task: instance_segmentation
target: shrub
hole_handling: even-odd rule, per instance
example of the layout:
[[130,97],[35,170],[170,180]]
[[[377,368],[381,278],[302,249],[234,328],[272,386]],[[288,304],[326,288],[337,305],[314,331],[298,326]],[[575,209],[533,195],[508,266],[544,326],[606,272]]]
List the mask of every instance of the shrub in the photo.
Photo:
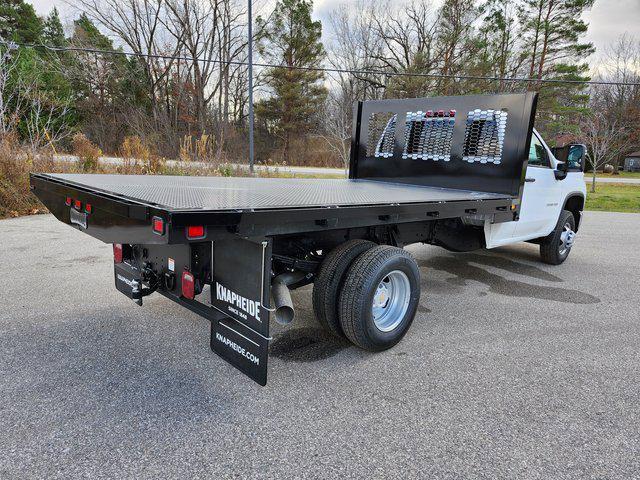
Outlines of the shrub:
[[98,168],[98,163],[99,159],[102,155],[102,151],[94,144],[82,133],[76,133],[72,139],[72,144],[73,154],[77,156],[79,160],[79,164],[83,172],[95,172]]
[[[163,172],[164,168],[164,164],[163,160],[153,153],[150,147],[138,136],[126,136],[120,149],[120,153],[125,162],[124,168],[121,169],[121,173],[134,174],[158,174]],[[139,161],[141,165],[139,169]]]
[[78,171],[74,163],[66,162],[56,162],[50,151],[35,152],[26,146],[20,146],[14,135],[4,135],[0,140],[0,218],[45,212],[46,210],[35,196],[30,192],[29,173],[34,172],[67,172]]
[[180,142],[179,153],[179,159],[182,161],[197,161],[201,162],[210,161],[215,158],[215,138],[207,134],[203,133],[199,138],[188,135],[184,136]]

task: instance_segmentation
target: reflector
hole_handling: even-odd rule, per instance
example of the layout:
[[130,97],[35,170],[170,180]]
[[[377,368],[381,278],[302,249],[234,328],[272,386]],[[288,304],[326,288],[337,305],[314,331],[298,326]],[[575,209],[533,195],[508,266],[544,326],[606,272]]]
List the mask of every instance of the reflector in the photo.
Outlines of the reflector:
[[152,224],[152,228],[155,234],[163,235],[164,233],[164,221],[162,218],[158,217],[153,217]]
[[123,262],[123,248],[122,244],[113,244],[114,263],[118,264]]
[[188,299],[194,299],[195,295],[195,279],[192,273],[186,270],[182,273],[182,296]]
[[205,235],[205,230],[204,226],[188,226],[187,229],[187,238],[191,239],[195,239],[204,237]]

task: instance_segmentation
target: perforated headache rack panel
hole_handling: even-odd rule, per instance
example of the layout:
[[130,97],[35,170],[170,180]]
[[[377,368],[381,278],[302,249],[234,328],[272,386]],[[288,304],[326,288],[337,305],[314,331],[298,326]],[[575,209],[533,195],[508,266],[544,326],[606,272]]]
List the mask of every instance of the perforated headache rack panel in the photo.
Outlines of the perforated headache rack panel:
[[431,98],[359,102],[355,107],[350,178],[366,179],[496,193],[520,197],[522,189],[537,100],[537,93],[477,96],[437,97]]

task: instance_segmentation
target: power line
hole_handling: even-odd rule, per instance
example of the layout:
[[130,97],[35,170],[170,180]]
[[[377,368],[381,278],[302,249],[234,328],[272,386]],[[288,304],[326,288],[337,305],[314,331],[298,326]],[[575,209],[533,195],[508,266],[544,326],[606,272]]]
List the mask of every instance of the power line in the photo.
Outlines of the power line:
[[[312,71],[328,73],[339,73],[359,75],[371,75],[405,77],[416,77],[444,79],[496,81],[515,83],[536,83],[559,84],[594,85],[640,86],[638,82],[622,82],[595,80],[585,80],[537,79],[525,77],[503,77],[447,74],[425,73],[394,72],[378,70],[371,70],[347,69],[324,67],[292,66],[253,62],[253,66],[268,68],[279,68],[293,70]],[[31,43],[19,43],[0,40],[0,43],[8,47],[40,48],[56,52],[80,52],[109,55],[170,60],[196,61],[206,63],[240,66],[248,66],[249,62],[242,61],[207,59],[197,57],[177,56],[158,54],[149,54],[116,50],[107,50],[83,47],[67,46],[63,47]]]

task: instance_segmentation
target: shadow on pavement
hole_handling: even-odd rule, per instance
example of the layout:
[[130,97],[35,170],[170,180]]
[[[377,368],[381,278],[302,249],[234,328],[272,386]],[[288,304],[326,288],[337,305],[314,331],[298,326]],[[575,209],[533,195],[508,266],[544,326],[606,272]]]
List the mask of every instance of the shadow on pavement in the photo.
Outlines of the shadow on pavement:
[[564,303],[579,304],[592,304],[601,302],[598,297],[576,290],[523,282],[506,278],[488,271],[474,264],[482,264],[537,279],[552,282],[562,282],[563,280],[537,267],[518,262],[494,255],[464,254],[456,254],[445,256],[435,256],[419,262],[421,268],[430,268],[452,274],[454,278],[447,279],[447,282],[455,286],[465,286],[469,280],[479,282],[488,286],[490,292],[512,297],[520,297],[559,301]]

